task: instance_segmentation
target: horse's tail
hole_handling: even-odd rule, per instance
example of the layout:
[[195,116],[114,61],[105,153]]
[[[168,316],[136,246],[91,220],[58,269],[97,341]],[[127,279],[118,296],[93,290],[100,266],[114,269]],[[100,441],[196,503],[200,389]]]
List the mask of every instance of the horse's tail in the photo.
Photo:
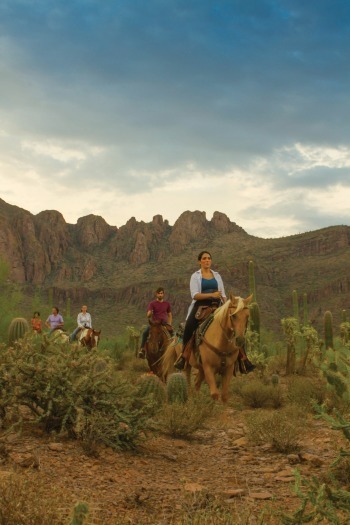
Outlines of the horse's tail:
[[163,379],[167,377],[174,367],[174,364],[177,358],[176,347],[179,341],[177,337],[173,337],[168,344],[163,355],[160,360],[161,370]]

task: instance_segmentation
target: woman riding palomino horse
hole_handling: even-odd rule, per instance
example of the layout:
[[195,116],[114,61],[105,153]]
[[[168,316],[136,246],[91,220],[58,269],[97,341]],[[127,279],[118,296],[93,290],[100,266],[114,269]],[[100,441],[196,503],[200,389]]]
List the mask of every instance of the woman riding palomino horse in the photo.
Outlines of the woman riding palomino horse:
[[[195,382],[195,386],[198,391],[204,378],[209,386],[211,397],[216,400],[219,398],[219,391],[216,383],[215,374],[220,373],[222,377],[222,390],[221,397],[223,402],[227,402],[228,398],[229,385],[234,373],[235,367],[239,354],[245,343],[245,334],[249,318],[249,305],[252,295],[244,299],[230,295],[229,299],[220,307],[215,310],[197,329],[196,340],[189,354],[186,370],[188,378],[191,366],[199,370]],[[169,344],[162,359],[162,372],[165,377],[170,371],[176,357],[176,346]]]
[[[190,280],[190,290],[192,301],[187,315],[183,338],[183,352],[181,356],[175,364],[176,369],[182,370],[189,359],[192,345],[190,343],[194,333],[199,325],[201,320],[197,313],[199,309],[209,308],[212,310],[216,309],[219,305],[226,302],[226,295],[223,282],[219,273],[211,269],[212,261],[212,255],[207,251],[201,251],[197,257],[200,267],[200,269],[193,273]],[[248,360],[243,347],[241,353],[244,360],[244,370],[247,374],[256,367]]]

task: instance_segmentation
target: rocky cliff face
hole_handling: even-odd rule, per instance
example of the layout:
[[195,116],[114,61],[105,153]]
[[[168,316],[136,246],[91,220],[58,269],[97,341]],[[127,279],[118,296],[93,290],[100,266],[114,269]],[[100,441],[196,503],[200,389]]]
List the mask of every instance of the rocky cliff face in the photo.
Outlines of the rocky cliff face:
[[172,227],[161,215],[155,215],[150,223],[139,222],[133,217],[120,228],[108,225],[102,217],[91,215],[80,218],[75,225],[67,224],[58,211],[46,211],[33,215],[0,199],[0,256],[9,263],[11,281],[43,288],[55,287],[59,297],[70,296],[87,300],[92,296],[103,305],[135,306],[143,311],[155,287],[160,284],[165,285],[178,316],[184,316],[189,302],[188,289],[189,276],[196,268],[196,254],[203,249],[211,250],[215,258],[215,268],[221,272],[227,289],[243,295],[248,292],[248,261],[254,258],[259,301],[267,317],[279,319],[290,307],[290,294],[293,289],[308,293],[310,308],[315,314],[331,307],[340,310],[350,308],[350,227],[340,226],[279,239],[261,239],[250,236],[223,213],[215,212],[211,220],[207,220],[205,211],[183,212]]

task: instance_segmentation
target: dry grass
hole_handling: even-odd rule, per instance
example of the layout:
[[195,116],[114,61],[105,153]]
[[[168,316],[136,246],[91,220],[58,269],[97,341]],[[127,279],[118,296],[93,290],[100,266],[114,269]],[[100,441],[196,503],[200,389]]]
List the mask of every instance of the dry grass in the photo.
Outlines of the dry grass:
[[62,490],[56,492],[53,487],[49,497],[47,493],[47,486],[37,478],[27,478],[22,475],[14,473],[0,480],[0,489],[1,493],[0,506],[0,525],[66,525],[70,516],[72,507],[74,503],[69,499],[72,497],[67,494],[62,494]]

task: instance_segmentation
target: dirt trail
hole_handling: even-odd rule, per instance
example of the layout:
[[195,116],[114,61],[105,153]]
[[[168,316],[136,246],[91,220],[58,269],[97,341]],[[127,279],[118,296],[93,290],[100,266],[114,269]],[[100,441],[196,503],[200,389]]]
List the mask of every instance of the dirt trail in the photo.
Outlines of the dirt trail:
[[[86,457],[77,441],[56,441],[37,430],[35,434],[12,437],[9,441],[9,458],[0,468],[2,476],[14,467],[30,476],[40,476],[50,490],[68,491],[74,500],[88,500],[94,513],[94,523],[113,525],[124,518],[130,523],[167,523],[172,515],[181,512],[189,494],[199,491],[232,503],[232,507],[249,506],[252,510],[250,524],[255,522],[254,516],[259,516],[259,510],[268,505],[275,508],[297,506],[299,502],[291,489],[294,479],[292,471],[296,466],[306,476],[319,475],[326,470],[336,455],[335,432],[330,430],[326,423],[307,416],[307,434],[300,454],[285,455],[274,453],[269,446],[252,446],[245,437],[244,412],[227,407],[218,418],[211,420],[206,429],[196,433],[195,438],[190,441],[175,439],[163,435],[149,438],[136,453],[126,452],[117,452],[102,447],[97,458]],[[31,454],[36,460],[31,465],[29,459]]]

